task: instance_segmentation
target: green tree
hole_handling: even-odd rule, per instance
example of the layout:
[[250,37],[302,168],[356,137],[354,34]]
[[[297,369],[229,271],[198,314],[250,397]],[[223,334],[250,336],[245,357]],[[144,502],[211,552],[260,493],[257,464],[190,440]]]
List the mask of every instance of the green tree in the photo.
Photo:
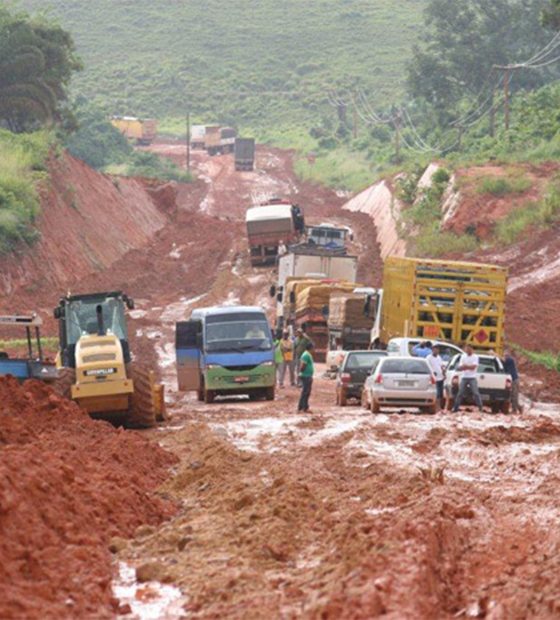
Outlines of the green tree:
[[560,30],[560,0],[550,0],[550,4],[543,9],[542,18],[542,22],[544,26]]
[[12,131],[19,132],[35,128],[39,125],[51,122],[60,122],[64,116],[68,117],[67,100],[67,89],[73,72],[81,69],[81,64],[75,53],[72,37],[58,25],[50,23],[43,18],[30,18],[22,14],[13,15],[4,8],[0,12],[0,117]]
[[[448,120],[458,104],[477,96],[485,88],[490,95],[491,84],[497,82],[497,77],[487,79],[493,65],[503,65],[528,59],[551,38],[541,23],[542,0],[437,0],[430,0],[426,10],[421,43],[414,48],[413,58],[409,65],[408,74],[409,93],[414,98],[426,100],[438,110],[440,121]],[[513,89],[534,88],[559,75],[558,67],[553,67],[548,71],[533,71],[517,72],[512,85]]]

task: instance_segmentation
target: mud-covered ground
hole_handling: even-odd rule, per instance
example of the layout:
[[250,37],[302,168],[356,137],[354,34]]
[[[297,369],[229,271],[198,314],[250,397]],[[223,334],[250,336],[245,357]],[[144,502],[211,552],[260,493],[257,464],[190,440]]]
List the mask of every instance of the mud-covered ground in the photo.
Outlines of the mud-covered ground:
[[[273,403],[231,399],[204,406],[193,395],[177,393],[174,363],[174,323],[188,317],[194,307],[219,303],[262,304],[273,315],[268,289],[274,278],[272,269],[254,270],[249,266],[243,221],[244,210],[252,201],[276,195],[289,197],[302,206],[311,222],[334,221],[350,226],[357,234],[351,250],[360,256],[360,280],[366,284],[380,284],[381,263],[368,216],[340,211],[345,198],[332,191],[296,181],[292,168],[293,153],[260,148],[255,172],[235,174],[231,156],[211,158],[199,153],[192,154],[197,183],[179,188],[177,210],[147,246],[130,252],[107,269],[80,280],[79,291],[124,289],[137,300],[128,325],[136,357],[149,361],[165,382],[170,420],[143,435],[141,445],[122,438],[139,436],[135,431],[118,432],[97,423],[84,429],[93,469],[97,461],[102,481],[111,467],[101,456],[108,437],[113,460],[121,449],[133,453],[151,473],[140,487],[126,471],[126,462],[120,464],[119,478],[135,490],[133,511],[127,511],[121,537],[115,510],[105,522],[101,512],[91,535],[104,568],[103,577],[85,569],[72,587],[80,594],[80,613],[65,605],[70,591],[52,589],[53,576],[32,570],[25,554],[25,537],[18,537],[18,550],[4,543],[0,550],[17,563],[18,588],[10,592],[15,617],[56,617],[52,610],[63,609],[66,617],[95,617],[120,611],[123,617],[214,618],[510,618],[555,618],[560,616],[558,546],[560,431],[557,406],[527,401],[523,416],[483,415],[473,412],[431,416],[407,412],[373,416],[356,404],[342,409],[334,406],[334,382],[317,374],[309,415],[296,414],[297,389],[282,389]],[[64,505],[64,528],[49,522],[59,534],[52,544],[62,549],[75,523],[82,523],[97,500],[86,483],[75,486],[76,500]],[[39,459],[49,460],[48,447],[55,444],[62,477],[63,451],[81,433],[79,423],[57,429],[44,423],[35,440]],[[154,150],[184,162],[184,145],[159,144]],[[113,551],[113,593],[121,602],[110,601],[108,547]],[[0,433],[0,453],[23,459],[23,452],[4,443]],[[529,369],[523,379],[525,387],[548,380]],[[55,305],[58,293],[44,293],[40,303]],[[86,604],[89,588],[98,588],[94,606]],[[0,492],[0,534],[7,522]],[[169,453],[152,454],[148,438]],[[48,402],[32,406],[36,416],[49,408]],[[156,493],[164,465],[170,473]],[[96,485],[105,503],[112,499]],[[18,606],[23,591],[29,604]],[[40,486],[38,466],[32,482]],[[35,518],[44,525],[40,509]]]

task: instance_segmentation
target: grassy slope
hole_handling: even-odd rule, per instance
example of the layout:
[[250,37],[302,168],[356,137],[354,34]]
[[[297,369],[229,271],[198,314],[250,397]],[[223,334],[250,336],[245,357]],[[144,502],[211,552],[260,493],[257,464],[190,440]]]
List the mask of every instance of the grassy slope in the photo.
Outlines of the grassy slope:
[[[146,115],[169,119],[168,127],[189,108],[199,122],[226,122],[254,127],[293,126],[309,127],[320,112],[328,108],[324,94],[329,87],[362,83],[380,104],[390,102],[403,88],[404,64],[417,33],[425,0],[204,0],[176,0],[169,2],[162,0],[50,0],[51,10],[74,35],[87,69],[75,81],[75,91],[102,102],[108,112]],[[45,9],[45,0],[20,0],[26,9]],[[265,94],[261,91],[287,91],[292,94]]]

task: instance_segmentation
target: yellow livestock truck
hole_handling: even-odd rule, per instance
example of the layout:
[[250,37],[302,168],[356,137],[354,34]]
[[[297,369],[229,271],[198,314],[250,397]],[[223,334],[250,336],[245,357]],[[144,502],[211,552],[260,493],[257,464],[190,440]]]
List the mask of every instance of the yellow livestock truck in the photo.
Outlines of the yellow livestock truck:
[[507,268],[484,264],[439,260],[389,257],[384,265],[381,331],[381,341],[387,343],[391,338],[404,337],[449,341],[459,345],[470,343],[477,349],[501,351],[504,332],[505,303],[508,273]]
[[157,135],[157,121],[152,119],[142,119],[135,117],[123,116],[125,117],[113,117],[111,120],[113,126],[117,128],[127,139],[135,141],[137,145],[150,145]]

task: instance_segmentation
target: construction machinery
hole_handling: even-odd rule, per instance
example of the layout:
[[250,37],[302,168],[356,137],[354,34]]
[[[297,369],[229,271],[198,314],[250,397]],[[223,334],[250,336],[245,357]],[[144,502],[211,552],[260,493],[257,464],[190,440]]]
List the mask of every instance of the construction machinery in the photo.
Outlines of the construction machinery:
[[58,370],[53,362],[44,359],[41,341],[40,328],[42,324],[41,318],[34,314],[32,315],[21,315],[0,316],[0,328],[24,327],[26,334],[27,357],[11,357],[7,351],[0,351],[0,375],[12,375],[20,382],[30,379],[37,379],[49,383],[54,383],[58,375]]
[[101,418],[130,427],[143,428],[154,426],[158,419],[164,419],[163,386],[154,384],[154,373],[132,359],[127,331],[125,309],[134,309],[134,301],[122,292],[105,292],[85,295],[69,295],[60,299],[60,304],[54,309],[54,316],[59,322],[59,334],[60,346],[56,361],[59,371],[56,387],[61,394],[75,401],[95,418]]
[[[386,259],[384,268],[381,330],[379,336],[383,342],[388,343],[390,339],[397,337],[409,337],[450,342],[460,345],[467,343],[479,350],[501,351],[504,330],[508,269],[492,265],[441,260],[390,257]],[[372,339],[378,335],[372,333]]]

